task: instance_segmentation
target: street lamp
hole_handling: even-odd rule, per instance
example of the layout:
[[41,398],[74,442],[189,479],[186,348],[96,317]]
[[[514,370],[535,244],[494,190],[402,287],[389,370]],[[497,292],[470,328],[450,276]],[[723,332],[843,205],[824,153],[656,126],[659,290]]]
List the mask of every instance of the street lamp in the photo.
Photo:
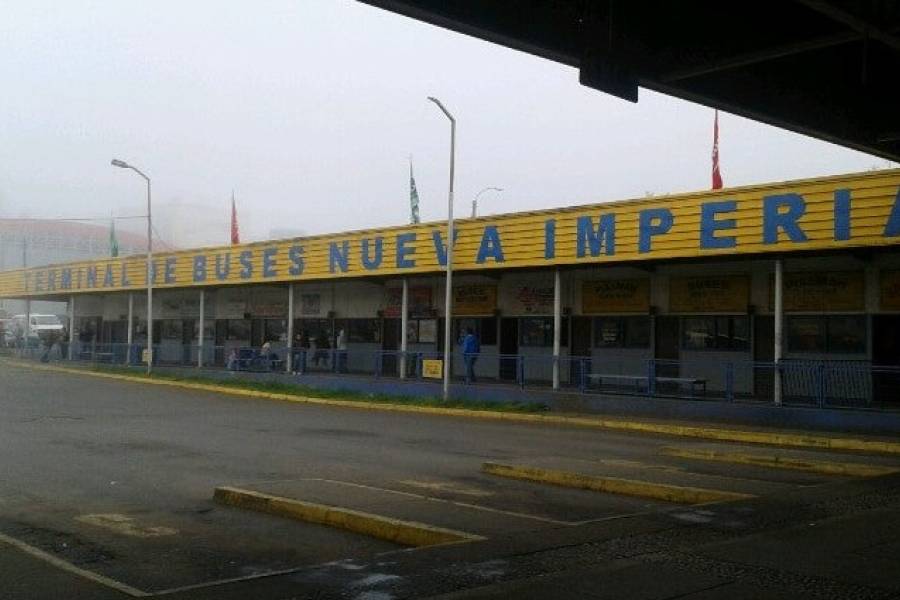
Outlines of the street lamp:
[[503,188],[493,187],[486,187],[479,191],[476,195],[472,202],[472,212],[471,217],[474,218],[477,216],[477,205],[478,199],[483,192],[490,191],[503,192]]
[[443,360],[443,398],[446,403],[449,399],[450,368],[452,295],[452,264],[454,233],[453,206],[454,191],[455,143],[456,120],[438,99],[429,96],[428,100],[434,103],[445,115],[449,119],[451,126],[450,155],[450,169],[448,203],[448,215],[446,245],[446,273],[445,306],[444,347]]
[[153,350],[152,288],[153,280],[152,255],[152,222],[151,199],[151,179],[136,167],[118,159],[113,159],[110,165],[120,168],[133,170],[145,180],[147,185],[147,247],[146,270],[147,300],[147,346],[148,350],[147,363],[147,375],[152,374]]

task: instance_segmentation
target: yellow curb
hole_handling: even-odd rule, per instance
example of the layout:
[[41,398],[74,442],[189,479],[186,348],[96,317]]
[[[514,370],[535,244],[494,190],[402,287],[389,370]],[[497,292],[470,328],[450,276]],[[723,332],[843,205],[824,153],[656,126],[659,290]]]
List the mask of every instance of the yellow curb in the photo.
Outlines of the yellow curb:
[[420,547],[475,541],[486,539],[480,536],[458,531],[436,527],[421,523],[401,520],[339,507],[308,502],[227,486],[215,488],[214,500],[229,506],[271,514],[300,521],[324,525],[361,534],[407,546]]
[[634,433],[640,433],[766,445],[889,454],[900,454],[900,442],[787,432],[773,432],[729,429],[696,425],[681,425],[644,421],[610,419],[599,417],[497,412],[457,408],[445,408],[316,398],[280,393],[240,389],[221,385],[184,382],[99,372],[82,369],[42,365],[17,361],[2,360],[8,364],[31,369],[61,372],[117,380],[229,394],[239,396],[317,405],[392,412],[399,412],[472,418],[486,420],[584,427]]
[[871,477],[891,474],[900,471],[900,468],[887,466],[812,460],[774,455],[764,455],[733,452],[725,452],[703,449],[690,449],[670,447],[664,447],[659,452],[664,455],[681,458],[740,464],[782,469],[795,470],[830,475],[836,475],[856,477]]
[[645,481],[596,476],[572,472],[539,468],[521,465],[509,465],[487,462],[482,465],[482,472],[489,474],[509,478],[531,481],[565,487],[617,494],[684,504],[702,504],[747,499],[755,496],[747,494],[702,488],[657,483]]

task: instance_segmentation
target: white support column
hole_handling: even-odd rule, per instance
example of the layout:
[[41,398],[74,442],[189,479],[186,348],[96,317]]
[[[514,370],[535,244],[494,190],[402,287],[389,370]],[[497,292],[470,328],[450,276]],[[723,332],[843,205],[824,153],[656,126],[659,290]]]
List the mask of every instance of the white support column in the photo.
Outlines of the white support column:
[[774,363],[775,361],[773,399],[776,406],[782,405],[782,378],[780,369],[783,352],[783,322],[784,318],[783,303],[783,263],[781,259],[775,260],[774,303]]
[[285,364],[286,372],[290,374],[293,370],[293,354],[294,332],[294,283],[288,284],[288,298],[287,321],[287,338]]
[[71,361],[74,355],[75,327],[75,295],[71,294],[69,301],[69,322],[68,333],[69,337],[68,344],[68,354],[67,359]]
[[129,346],[133,344],[134,322],[134,294],[129,291],[128,296],[127,330],[127,343]]
[[399,374],[401,379],[406,379],[407,361],[406,353],[408,349],[407,337],[408,325],[408,281],[405,277],[402,282],[401,313],[401,321],[400,344],[401,353],[400,368]]
[[31,330],[31,300],[27,298],[26,302],[26,306],[24,338],[24,343],[22,351],[23,356],[27,354],[29,349]]
[[556,268],[554,274],[554,303],[553,326],[553,362],[552,381],[553,389],[556,390],[560,388],[560,363],[561,341],[561,328],[562,324],[561,315],[561,276],[560,269]]
[[201,369],[203,365],[204,351],[205,311],[205,290],[201,289],[199,293],[200,294],[199,301],[199,322],[198,345],[197,367]]

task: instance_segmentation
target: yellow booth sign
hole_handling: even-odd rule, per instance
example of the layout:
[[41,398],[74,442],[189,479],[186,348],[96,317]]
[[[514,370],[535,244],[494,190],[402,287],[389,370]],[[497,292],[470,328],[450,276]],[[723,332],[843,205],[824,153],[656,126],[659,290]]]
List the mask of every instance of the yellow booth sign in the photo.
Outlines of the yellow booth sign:
[[424,359],[422,362],[422,375],[424,378],[441,379],[443,376],[443,361],[439,359]]

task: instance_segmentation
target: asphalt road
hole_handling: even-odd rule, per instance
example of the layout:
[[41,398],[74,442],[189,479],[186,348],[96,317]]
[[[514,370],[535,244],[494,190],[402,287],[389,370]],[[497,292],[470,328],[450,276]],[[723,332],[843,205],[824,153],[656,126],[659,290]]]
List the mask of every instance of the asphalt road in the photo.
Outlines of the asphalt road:
[[[0,583],[0,598],[16,599],[60,597],[56,590],[68,589],[68,597],[115,598],[142,593],[170,593],[172,597],[338,597],[380,599],[454,593],[485,597],[519,596],[541,587],[525,583],[530,577],[563,577],[568,568],[611,568],[622,556],[590,555],[600,539],[629,539],[678,526],[692,532],[706,524],[734,528],[751,521],[746,515],[794,513],[792,519],[753,520],[790,528],[807,518],[784,507],[814,505],[842,497],[845,513],[816,513],[808,518],[858,519],[857,511],[880,510],[881,543],[896,557],[900,544],[900,524],[894,530],[900,483],[889,476],[882,485],[808,473],[683,459],[660,454],[661,448],[724,448],[760,452],[760,448],[588,430],[282,403],[32,370],[0,364]],[[460,530],[488,538],[485,542],[415,551],[358,534],[217,505],[211,500],[215,486],[235,486]],[[690,508],[663,502],[497,478],[479,471],[484,461],[533,465],[610,476],[752,494],[760,499],[728,508]],[[707,590],[726,589],[737,582],[701,568],[678,588],[679,597],[715,597]],[[900,464],[900,460],[785,449],[781,456],[887,464]],[[522,564],[523,557],[572,547],[568,565],[554,553],[543,566]],[[818,587],[798,591],[784,582],[767,591],[797,598]],[[871,589],[900,594],[895,574]],[[534,597],[558,597],[565,584],[558,582]],[[640,569],[620,582],[646,582],[648,574]],[[867,563],[899,572],[873,553]],[[449,563],[462,566],[434,575]]]

